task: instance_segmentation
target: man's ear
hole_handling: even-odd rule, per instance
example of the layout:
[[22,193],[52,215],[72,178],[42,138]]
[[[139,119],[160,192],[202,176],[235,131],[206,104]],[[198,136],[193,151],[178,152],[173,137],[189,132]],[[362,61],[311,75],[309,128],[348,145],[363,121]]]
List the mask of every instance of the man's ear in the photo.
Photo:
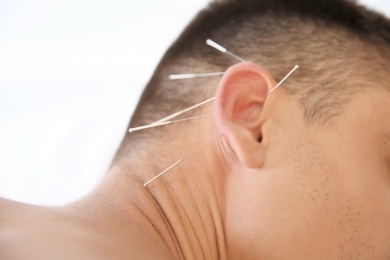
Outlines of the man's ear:
[[264,158],[264,149],[262,143],[263,138],[261,116],[263,112],[263,108],[269,92],[276,84],[271,74],[254,63],[247,62],[243,62],[230,67],[226,72],[220,83],[218,88],[215,102],[214,113],[217,127],[220,132],[228,141],[240,161],[248,167],[253,168],[258,168],[263,164]]

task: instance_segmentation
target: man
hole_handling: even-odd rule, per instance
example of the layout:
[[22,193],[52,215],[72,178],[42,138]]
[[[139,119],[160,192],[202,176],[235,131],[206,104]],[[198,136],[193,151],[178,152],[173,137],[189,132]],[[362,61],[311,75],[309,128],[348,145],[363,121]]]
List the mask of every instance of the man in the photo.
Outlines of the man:
[[[215,101],[188,113],[185,117],[214,114],[189,121],[154,128],[126,135],[104,180],[90,195],[68,206],[59,208],[44,208],[3,200],[1,204],[0,259],[390,259],[390,89],[387,69],[390,64],[390,21],[349,1],[335,0],[318,1],[300,0],[219,0],[211,3],[209,7],[200,13],[168,51],[148,84],[131,121],[130,127],[145,125],[215,96]],[[169,81],[168,74],[217,72],[227,70],[222,77]],[[206,38],[213,39],[249,62],[239,62],[205,45]],[[282,86],[269,95],[270,91],[296,63],[301,67]],[[144,188],[145,183],[166,169],[170,170]],[[169,167],[183,157],[179,164]]]

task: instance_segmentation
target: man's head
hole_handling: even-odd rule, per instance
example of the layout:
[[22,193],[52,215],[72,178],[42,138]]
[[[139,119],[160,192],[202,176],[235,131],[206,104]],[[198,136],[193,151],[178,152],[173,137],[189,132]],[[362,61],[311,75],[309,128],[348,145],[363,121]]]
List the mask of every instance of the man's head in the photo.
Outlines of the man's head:
[[[314,259],[320,256],[335,258],[390,258],[390,143],[390,76],[387,69],[390,64],[390,22],[381,16],[358,6],[352,1],[331,0],[323,1],[297,0],[227,0],[214,2],[195,19],[167,52],[146,89],[131,122],[132,126],[147,124],[216,95],[214,106],[195,111],[198,115],[213,112],[213,119],[162,128],[128,136],[124,141],[117,160],[125,162],[132,145],[146,149],[151,145],[162,150],[150,151],[150,156],[169,158],[172,149],[182,152],[198,138],[199,144],[216,132],[222,133],[209,149],[214,151],[214,158],[194,157],[190,169],[195,172],[199,169],[199,175],[180,176],[203,184],[197,178],[215,178],[223,189],[215,191],[223,202],[224,230],[229,257],[240,259],[250,257],[268,259]],[[224,77],[171,82],[167,79],[170,73],[194,73],[226,71]],[[207,38],[213,39],[250,62],[238,63],[203,44]],[[271,95],[267,93],[297,63],[301,68],[283,86]],[[178,176],[169,176],[159,185],[165,185]],[[203,159],[210,163],[208,175],[201,172],[206,170]]]
[[[325,123],[330,119],[322,116],[338,114],[338,111],[351,94],[364,87],[369,87],[367,83],[377,78],[387,76],[385,69],[390,56],[388,48],[390,41],[390,23],[384,17],[358,6],[352,1],[335,0],[325,1],[246,0],[242,1],[232,0],[212,2],[209,7],[201,12],[187,28],[165,55],[143,95],[132,121],[133,125],[147,123],[215,94],[216,80],[183,81],[173,82],[168,80],[168,75],[174,73],[188,73],[224,71],[236,61],[219,53],[205,45],[205,39],[210,38],[220,43],[238,55],[259,65],[271,72],[277,80],[281,79],[294,64],[299,64],[302,69],[299,76],[289,81],[300,84],[289,84],[284,87],[295,94],[305,111],[305,115],[309,121],[319,120]],[[336,87],[338,94],[331,97],[328,93],[335,92]]]

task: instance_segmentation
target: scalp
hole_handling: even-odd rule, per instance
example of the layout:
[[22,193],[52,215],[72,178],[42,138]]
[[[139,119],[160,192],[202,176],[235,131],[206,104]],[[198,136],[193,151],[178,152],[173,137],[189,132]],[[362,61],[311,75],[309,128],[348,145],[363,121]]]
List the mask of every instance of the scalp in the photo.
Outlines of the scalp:
[[[146,124],[209,98],[215,94],[218,78],[176,81],[168,81],[168,75],[172,73],[196,73],[225,71],[229,66],[233,65],[235,61],[205,45],[205,40],[210,38],[221,44],[233,52],[264,67],[272,73],[278,82],[295,64],[299,64],[301,69],[284,86],[299,102],[307,122],[320,125],[329,124],[339,115],[353,94],[364,88],[375,86],[387,88],[388,73],[386,68],[390,65],[390,22],[383,16],[358,5],[354,1],[338,0],[317,1],[305,0],[290,1],[286,0],[222,0],[211,2],[207,8],[201,11],[169,49],[160,63],[144,92],[132,119],[131,126]],[[149,131],[154,135],[158,132]]]

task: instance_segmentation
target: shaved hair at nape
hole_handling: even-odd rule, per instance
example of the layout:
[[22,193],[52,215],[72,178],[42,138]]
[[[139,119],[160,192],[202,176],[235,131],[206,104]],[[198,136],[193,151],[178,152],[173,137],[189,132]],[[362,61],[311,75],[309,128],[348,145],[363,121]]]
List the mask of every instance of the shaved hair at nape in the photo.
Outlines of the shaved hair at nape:
[[[383,84],[389,80],[388,70],[390,63],[390,21],[382,15],[359,5],[354,1],[340,0],[215,0],[200,12],[168,50],[155,71],[153,76],[145,89],[130,123],[131,127],[148,124],[180,110],[214,96],[220,77],[170,81],[169,74],[214,72],[224,71],[230,66],[238,62],[208,46],[204,43],[209,37],[244,59],[254,62],[268,70],[279,82],[297,63],[301,68],[282,86],[300,103],[306,123],[322,126],[331,126],[351,98],[353,94],[368,88],[377,88],[388,89],[388,85]],[[175,126],[175,131],[169,127],[154,129],[132,135],[126,138],[144,139],[153,136],[164,136],[169,132],[179,132],[181,126]],[[200,109],[195,113],[207,112]]]

